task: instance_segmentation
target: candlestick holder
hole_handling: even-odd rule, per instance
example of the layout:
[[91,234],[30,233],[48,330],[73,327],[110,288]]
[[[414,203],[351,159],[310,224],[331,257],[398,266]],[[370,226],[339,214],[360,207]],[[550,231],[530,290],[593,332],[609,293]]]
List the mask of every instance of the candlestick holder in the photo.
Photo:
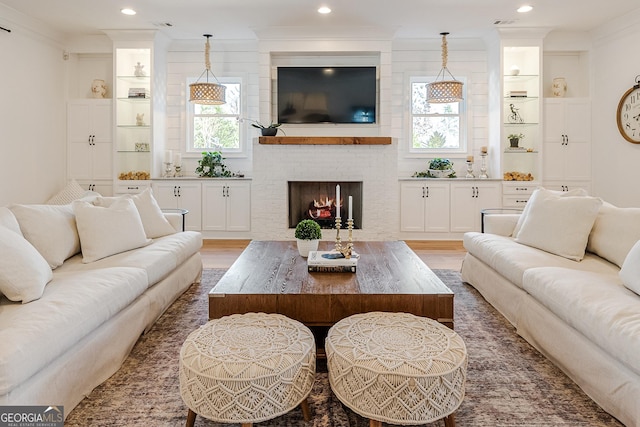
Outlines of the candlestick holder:
[[485,152],[486,153],[481,153],[481,163],[479,179],[485,179],[489,178],[487,172],[486,161],[487,153]]
[[335,220],[336,228],[336,233],[335,250],[341,253],[345,258],[349,259],[352,257],[353,249],[353,241],[352,237],[353,223],[353,219],[347,219],[348,238],[348,242],[346,246],[342,246],[342,244],[339,232],[341,227],[341,218],[337,216]]
[[466,172],[465,178],[475,178],[475,176],[473,173],[473,162],[471,161],[467,161],[467,174]]
[[172,177],[173,173],[173,163],[169,162],[164,162],[165,168],[163,177],[166,178]]
[[175,171],[174,173],[174,177],[181,177],[183,176],[182,171],[181,165],[175,165],[174,167]]

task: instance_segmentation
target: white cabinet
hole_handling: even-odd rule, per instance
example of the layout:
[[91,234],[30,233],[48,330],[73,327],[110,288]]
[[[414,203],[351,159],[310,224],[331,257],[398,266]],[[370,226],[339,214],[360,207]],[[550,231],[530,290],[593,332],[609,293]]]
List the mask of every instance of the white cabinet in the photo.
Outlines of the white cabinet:
[[170,181],[154,182],[152,186],[154,195],[160,207],[166,209],[172,208],[186,209],[190,212],[185,216],[185,230],[201,231],[202,221],[201,183],[180,180]]
[[582,98],[568,98],[564,99],[546,99],[544,105],[544,118],[545,122],[543,156],[543,179],[544,185],[552,184],[561,187],[581,187],[588,186],[591,179],[591,109],[589,100]]
[[481,231],[481,210],[489,208],[497,208],[501,207],[502,190],[499,182],[470,181],[463,183],[452,183],[450,191],[451,202],[450,215],[451,219],[450,232]]
[[524,208],[534,190],[539,186],[539,182],[527,181],[504,181],[502,184],[502,192],[503,196],[502,201],[502,206],[506,208]]
[[239,180],[220,181],[216,180],[206,182],[202,184],[202,231],[250,231],[251,205],[251,189],[250,182]]
[[70,101],[67,105],[67,170],[69,179],[83,180],[89,183],[101,180],[112,180],[113,173],[112,160],[113,143],[112,138],[112,102],[108,100],[78,100]]
[[400,212],[401,216],[400,223],[400,227],[401,231],[413,232],[449,232],[449,184],[435,181],[408,181],[400,183]]

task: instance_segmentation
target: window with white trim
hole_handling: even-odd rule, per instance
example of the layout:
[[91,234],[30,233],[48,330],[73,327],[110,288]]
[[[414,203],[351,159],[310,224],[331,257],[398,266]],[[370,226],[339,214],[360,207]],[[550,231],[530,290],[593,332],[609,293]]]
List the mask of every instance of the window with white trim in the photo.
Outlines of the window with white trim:
[[433,77],[412,77],[410,81],[411,95],[410,113],[411,121],[411,144],[410,151],[416,153],[461,153],[466,152],[466,138],[465,101],[453,103],[429,103],[426,97],[427,93],[426,86],[436,78]]
[[241,152],[243,148],[241,141],[241,113],[242,109],[241,102],[241,82],[233,79],[227,79],[219,83],[226,87],[226,103],[221,105],[201,105],[188,102],[188,112],[190,126],[188,152],[216,151],[231,152]]

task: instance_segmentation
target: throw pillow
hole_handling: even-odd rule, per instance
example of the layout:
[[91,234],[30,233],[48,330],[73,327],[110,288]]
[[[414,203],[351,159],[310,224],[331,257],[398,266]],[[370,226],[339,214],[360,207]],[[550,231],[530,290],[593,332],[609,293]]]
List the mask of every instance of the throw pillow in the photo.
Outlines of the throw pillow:
[[10,209],[16,217],[23,235],[38,251],[47,261],[52,269],[57,268],[68,258],[80,252],[80,243],[77,231],[75,217],[71,205],[10,205]]
[[535,191],[527,204],[528,212],[515,240],[520,243],[546,251],[579,262],[584,256],[589,234],[602,203],[601,199],[587,196],[574,197],[557,195],[543,191]]
[[590,234],[587,246],[587,251],[591,252],[621,267],[624,262],[627,255],[636,242],[640,239],[640,208],[619,208],[609,203],[604,203],[597,216]]
[[[568,197],[585,196],[589,196],[586,190],[580,188],[567,191],[548,190],[542,187],[538,187],[532,194],[529,200],[534,197],[535,194],[541,192],[554,195],[561,197]],[[524,208],[512,233],[512,237],[516,238],[528,213],[528,209],[529,203],[527,203]]]
[[619,275],[626,287],[640,296],[640,239],[631,249],[626,257],[621,269]]
[[62,205],[69,204],[73,201],[79,199],[83,197],[86,191],[79,185],[75,179],[72,179],[66,186],[66,187],[59,192],[48,200],[47,200],[46,204],[55,205]]
[[12,301],[21,301],[25,303],[38,299],[42,296],[46,284],[53,279],[52,271],[47,262],[34,247],[23,237],[8,228],[0,226],[0,292]]
[[76,216],[77,226],[82,248],[83,263],[88,263],[122,252],[144,246],[150,242],[146,237],[140,216],[133,201],[128,198],[122,198],[117,200],[108,207],[95,206],[87,201],[75,201],[72,205]]
[[13,231],[22,236],[22,233],[18,222],[14,215],[9,208],[5,207],[0,207],[0,225],[9,229]]
[[119,197],[100,197],[95,200],[94,204],[97,206],[107,207],[120,198],[130,198],[133,200],[141,218],[147,238],[156,238],[175,233],[177,232],[164,215],[156,200],[153,196],[151,188],[147,188],[141,193],[134,195],[126,195]]

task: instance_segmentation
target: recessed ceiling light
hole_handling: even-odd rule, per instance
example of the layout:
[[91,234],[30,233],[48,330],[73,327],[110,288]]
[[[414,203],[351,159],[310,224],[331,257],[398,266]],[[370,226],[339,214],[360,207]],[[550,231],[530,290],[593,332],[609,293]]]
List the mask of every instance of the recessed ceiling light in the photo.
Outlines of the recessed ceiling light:
[[318,12],[322,14],[326,14],[331,13],[331,9],[330,8],[326,6],[323,6],[318,9]]
[[132,9],[128,8],[123,8],[122,10],[121,8],[121,13],[127,15],[135,15],[136,13],[136,11]]
[[533,8],[532,6],[528,5],[524,5],[517,9],[517,12],[522,13],[530,12]]

